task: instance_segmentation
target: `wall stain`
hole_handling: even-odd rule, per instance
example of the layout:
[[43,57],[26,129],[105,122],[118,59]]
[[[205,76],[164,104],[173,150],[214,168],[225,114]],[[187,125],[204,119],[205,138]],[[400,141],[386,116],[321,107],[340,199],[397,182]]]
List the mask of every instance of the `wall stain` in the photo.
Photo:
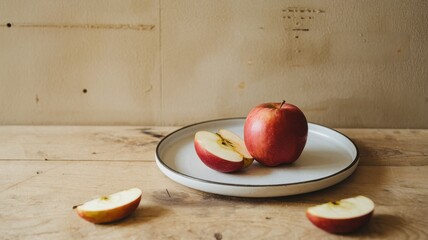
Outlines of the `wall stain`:
[[145,93],[149,93],[151,90],[152,92],[153,86],[151,83],[150,86],[144,90]]
[[294,13],[325,13],[325,11],[321,9],[315,8],[297,7],[289,7],[287,8],[282,10],[283,12]]
[[293,28],[292,31],[309,31],[309,29],[307,28]]
[[238,86],[239,89],[245,89],[246,85],[246,83],[242,81],[242,82],[239,83]]
[[289,7],[281,10],[282,18],[284,30],[286,31],[285,41],[286,43],[285,48],[287,65],[298,67],[309,65],[321,64],[325,62],[329,53],[329,43],[327,38],[318,36],[311,33],[318,26],[320,21],[324,21],[322,17],[326,11],[321,9],[308,7]]
[[1,24],[0,27],[5,27],[9,28],[13,27],[24,28],[46,28],[69,29],[100,29],[121,30],[133,30],[140,31],[153,30],[156,25],[142,24],[57,24],[47,23],[43,24],[33,23],[9,23],[5,24]]
[[309,31],[311,23],[314,19],[315,16],[321,13],[325,13],[325,11],[320,9],[309,8],[301,7],[290,7],[282,10],[285,15],[281,16],[286,22],[286,30],[290,31]]

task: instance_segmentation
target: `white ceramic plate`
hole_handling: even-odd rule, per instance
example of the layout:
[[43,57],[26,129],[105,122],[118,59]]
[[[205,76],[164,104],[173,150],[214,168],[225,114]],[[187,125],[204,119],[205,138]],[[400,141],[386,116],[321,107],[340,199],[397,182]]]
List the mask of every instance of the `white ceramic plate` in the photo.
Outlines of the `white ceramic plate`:
[[198,123],[184,127],[168,135],[160,141],[156,149],[156,162],[161,171],[171,179],[183,185],[206,192],[230,196],[249,197],[271,197],[291,195],[305,193],[322,189],[338,183],[352,174],[358,165],[359,153],[355,144],[346,136],[329,128],[315,124],[309,123],[308,139],[304,150],[300,157],[295,163],[272,168],[262,166],[255,161],[251,166],[242,171],[234,173],[222,173],[211,169],[204,165],[195,152],[193,142],[194,134],[200,130],[216,132],[220,129],[228,129],[242,137],[245,118],[232,118],[215,120]]

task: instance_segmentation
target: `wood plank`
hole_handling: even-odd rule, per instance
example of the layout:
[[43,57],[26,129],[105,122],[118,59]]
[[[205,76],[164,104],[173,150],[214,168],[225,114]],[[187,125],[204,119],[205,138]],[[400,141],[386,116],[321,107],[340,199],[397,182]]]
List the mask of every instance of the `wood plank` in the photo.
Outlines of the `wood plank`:
[[[177,127],[126,126],[106,126],[102,127],[88,126],[0,126],[0,141],[3,145],[0,149],[0,159],[9,160],[17,159],[36,160],[106,160],[153,161],[157,143],[167,134],[179,128]],[[360,165],[409,166],[413,165],[425,167],[428,163],[428,130],[378,129],[344,129],[337,129],[352,139],[360,150]]]
[[360,150],[360,164],[363,165],[404,166],[428,166],[428,129],[338,129],[353,140]]
[[22,159],[31,160],[47,160],[51,161],[60,160],[117,160],[140,161],[154,161],[155,148],[160,139],[177,128],[173,127],[127,126],[118,126],[112,127],[104,126],[0,126],[0,141],[3,145],[0,149],[0,160],[18,160]]
[[[428,190],[425,177],[428,172],[428,166],[360,166],[352,176],[340,184],[317,192],[287,197],[263,199],[250,199],[220,196],[201,192],[179,185],[162,175],[153,162],[95,161],[91,162],[71,161],[52,162],[48,161],[0,161],[0,227],[0,236],[5,239],[51,238],[56,239],[89,238],[186,239],[278,239],[291,238],[334,239],[338,236],[328,234],[314,227],[306,218],[304,212],[307,207],[323,202],[361,194],[372,198],[376,204],[376,211],[371,223],[360,232],[340,238],[417,238],[422,239],[427,238]],[[131,187],[140,187],[143,191],[143,198],[139,208],[130,218],[120,222],[104,225],[94,225],[79,218],[71,207],[91,198]]]

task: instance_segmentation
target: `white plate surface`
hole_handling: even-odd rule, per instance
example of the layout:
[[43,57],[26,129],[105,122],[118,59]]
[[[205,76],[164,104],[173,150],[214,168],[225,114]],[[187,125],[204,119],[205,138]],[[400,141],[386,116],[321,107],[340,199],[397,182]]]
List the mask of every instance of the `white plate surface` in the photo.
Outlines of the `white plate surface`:
[[216,132],[220,129],[228,129],[242,137],[245,118],[232,118],[208,121],[189,125],[174,132],[165,137],[158,145],[156,149],[156,162],[161,171],[171,179],[186,186],[206,192],[230,196],[249,197],[271,197],[293,195],[319,190],[333,185],[343,180],[353,173],[357,166],[359,154],[356,145],[345,135],[329,128],[315,124],[309,123],[308,139],[303,152],[300,157],[295,163],[272,168],[262,166],[255,161],[251,166],[242,171],[234,173],[223,173],[210,169],[201,162],[194,149],[193,141],[194,135],[197,131],[204,130]]

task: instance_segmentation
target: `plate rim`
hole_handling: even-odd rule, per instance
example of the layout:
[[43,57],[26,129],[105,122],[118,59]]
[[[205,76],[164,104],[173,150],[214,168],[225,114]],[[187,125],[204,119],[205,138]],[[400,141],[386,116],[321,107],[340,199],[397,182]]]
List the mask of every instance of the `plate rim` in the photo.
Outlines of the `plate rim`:
[[160,140],[156,147],[155,151],[156,161],[164,167],[175,174],[185,178],[207,184],[219,185],[223,186],[244,187],[264,188],[271,187],[276,187],[293,186],[311,183],[322,181],[333,177],[341,174],[345,172],[356,165],[359,161],[360,154],[359,149],[355,142],[347,136],[339,131],[321,124],[310,122],[307,123],[313,125],[322,127],[335,132],[344,137],[351,142],[356,151],[356,156],[349,165],[345,168],[333,174],[320,178],[300,182],[292,183],[268,184],[257,185],[251,184],[244,184],[228,183],[209,180],[195,177],[185,174],[170,167],[162,160],[159,153],[159,149],[161,145],[165,141],[170,137],[178,132],[182,131],[188,128],[207,123],[214,122],[233,120],[245,120],[247,117],[230,117],[228,118],[224,118],[214,119],[202,121],[187,125],[176,130],[168,134]]

